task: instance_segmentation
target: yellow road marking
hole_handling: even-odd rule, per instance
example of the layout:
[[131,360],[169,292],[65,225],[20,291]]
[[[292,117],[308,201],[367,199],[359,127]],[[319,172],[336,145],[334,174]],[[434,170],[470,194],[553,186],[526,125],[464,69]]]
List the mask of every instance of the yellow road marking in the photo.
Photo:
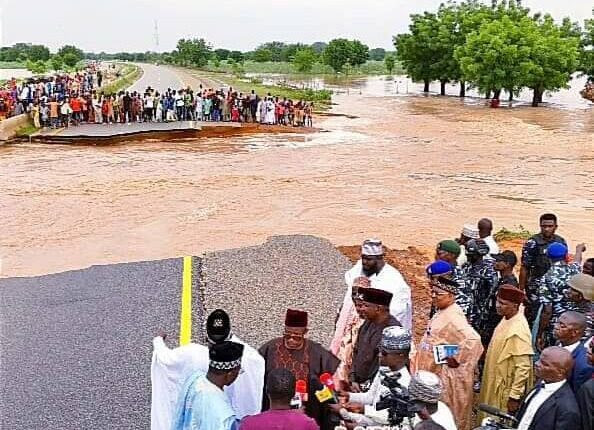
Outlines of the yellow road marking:
[[183,259],[182,295],[181,302],[180,334],[180,346],[189,344],[191,340],[192,310],[192,256],[184,256]]

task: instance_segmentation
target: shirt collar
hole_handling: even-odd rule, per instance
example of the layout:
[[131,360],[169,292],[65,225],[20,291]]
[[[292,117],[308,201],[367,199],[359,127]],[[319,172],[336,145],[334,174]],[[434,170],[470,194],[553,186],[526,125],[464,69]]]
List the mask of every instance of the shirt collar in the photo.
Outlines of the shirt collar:
[[571,353],[573,353],[578,346],[579,346],[580,342],[581,341],[578,341],[574,343],[569,345],[564,346],[563,348],[567,350]]
[[545,383],[543,389],[543,391],[551,393],[556,391],[566,382],[565,378],[564,380],[558,382],[552,383]]

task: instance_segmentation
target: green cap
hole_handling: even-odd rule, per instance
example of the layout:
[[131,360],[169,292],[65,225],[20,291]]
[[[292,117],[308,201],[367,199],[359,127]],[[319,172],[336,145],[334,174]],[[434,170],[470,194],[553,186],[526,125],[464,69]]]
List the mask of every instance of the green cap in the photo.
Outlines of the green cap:
[[461,250],[459,245],[456,241],[452,240],[444,240],[438,243],[438,249],[447,252],[454,254],[456,257],[460,255]]

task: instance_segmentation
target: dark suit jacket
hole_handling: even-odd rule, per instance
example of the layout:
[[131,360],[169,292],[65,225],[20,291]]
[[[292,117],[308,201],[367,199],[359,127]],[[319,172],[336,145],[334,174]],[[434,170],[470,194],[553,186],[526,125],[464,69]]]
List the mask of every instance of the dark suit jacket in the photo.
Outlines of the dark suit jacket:
[[[581,424],[580,411],[574,394],[568,382],[567,382],[543,403],[537,411],[529,427],[529,430],[576,430],[580,428]],[[532,399],[532,390],[521,406],[517,416],[520,421],[526,410],[527,406]]]
[[577,394],[582,384],[591,379],[594,370],[594,366],[590,365],[587,358],[587,350],[583,340],[572,353],[572,356],[574,360],[574,365],[569,381],[573,391]]

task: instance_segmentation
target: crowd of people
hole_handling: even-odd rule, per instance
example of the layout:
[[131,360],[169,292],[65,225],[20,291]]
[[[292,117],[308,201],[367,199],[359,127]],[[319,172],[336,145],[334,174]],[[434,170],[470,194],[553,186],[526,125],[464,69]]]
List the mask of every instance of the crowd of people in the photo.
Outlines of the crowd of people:
[[90,61],[82,71],[69,74],[65,73],[52,76],[32,78],[19,81],[13,78],[0,87],[0,120],[26,113],[39,114],[42,106],[49,107],[50,100],[55,100],[61,109],[63,102],[74,94],[88,95],[92,93],[103,84],[105,71],[98,63]]
[[171,89],[161,92],[149,87],[142,93],[134,91],[121,91],[116,94],[106,94],[100,89],[103,77],[101,70],[90,66],[86,71],[72,75],[59,75],[51,78],[30,80],[20,84],[13,80],[6,89],[0,91],[0,120],[11,116],[27,113],[31,115],[34,125],[38,128],[56,128],[74,126],[81,124],[100,124],[183,121],[188,120],[224,122],[243,122],[300,127],[313,127],[313,102],[295,101],[268,94],[262,98],[252,90],[248,95],[230,88],[223,90],[206,89],[201,86],[195,91],[191,88]]
[[[345,296],[336,320],[334,335],[326,347],[307,338],[309,313],[304,310],[287,309],[282,335],[269,341],[256,350],[233,334],[230,318],[221,308],[209,315],[207,322],[208,345],[191,344],[172,349],[166,347],[164,332],[153,339],[152,386],[152,430],[177,430],[334,429],[383,428],[467,430],[493,419],[493,407],[500,412],[504,426],[521,430],[592,430],[594,413],[593,343],[594,289],[594,259],[581,260],[586,247],[578,243],[575,254],[570,258],[566,241],[557,234],[557,218],[553,213],[540,216],[540,232],[525,242],[519,261],[519,277],[515,276],[518,259],[513,250],[500,250],[492,235],[493,223],[485,217],[475,225],[465,225],[458,239],[440,241],[435,247],[435,261],[426,267],[426,282],[431,291],[432,305],[429,319],[421,339],[414,340],[411,291],[403,276],[384,259],[385,251],[381,241],[372,238],[362,243],[360,260],[345,274]],[[473,414],[476,398],[492,409]]]

